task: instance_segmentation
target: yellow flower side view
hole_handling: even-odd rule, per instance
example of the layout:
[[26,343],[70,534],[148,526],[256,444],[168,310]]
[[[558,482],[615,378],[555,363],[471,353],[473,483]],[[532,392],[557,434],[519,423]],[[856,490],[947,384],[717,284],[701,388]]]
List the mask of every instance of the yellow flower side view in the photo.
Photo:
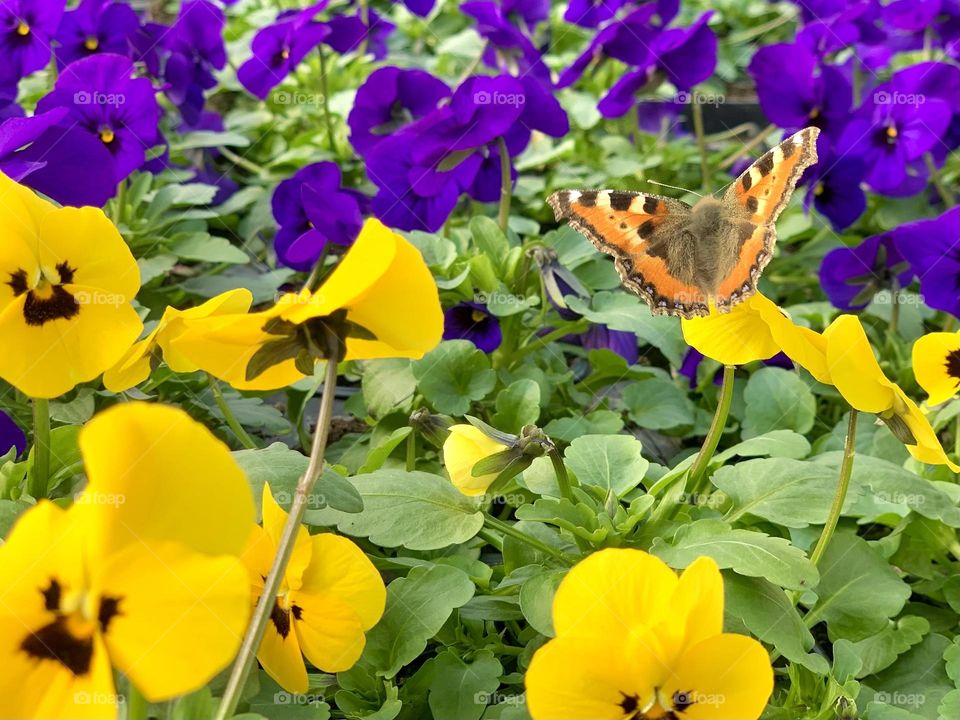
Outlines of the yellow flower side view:
[[477,477],[472,476],[472,468],[479,461],[489,456],[504,450],[504,446],[496,442],[471,424],[458,424],[450,427],[450,433],[444,442],[442,450],[444,463],[452,483],[463,495],[474,496],[482,496],[496,478],[497,472]]
[[0,333],[8,349],[0,355],[0,377],[31,397],[48,399],[63,395],[78,384],[92,380],[115,364],[142,331],[142,323],[130,303],[141,287],[138,266],[122,237],[104,213],[96,208],[57,207],[0,173],[0,222],[5,230],[0,250]]
[[526,676],[527,705],[533,720],[758,720],[773,690],[773,672],[767,651],[758,641],[742,635],[723,633],[723,579],[714,560],[701,556],[679,576],[658,558],[637,549],[607,549],[594,553],[572,568],[560,583],[552,605],[555,636],[535,653]]
[[[356,663],[365,645],[365,632],[375,625],[383,614],[387,591],[377,570],[359,547],[346,538],[326,533],[312,536],[301,526],[257,657],[268,674],[288,692],[305,693],[309,687],[304,657],[324,672],[344,672]],[[265,485],[262,498],[263,527],[256,527],[243,556],[250,574],[253,608],[263,592],[264,578],[269,571],[288,515],[276,502],[269,485]]]
[[346,341],[340,360],[398,357],[420,358],[439,343],[444,325],[436,284],[418,249],[375,219],[367,220],[358,238],[317,291],[285,294],[268,310],[247,314],[233,314],[187,321],[187,330],[171,341],[171,347],[191,363],[239,389],[264,390],[285,387],[313,373],[313,363],[328,354],[324,336],[329,328]]
[[123,672],[149,701],[162,701],[200,688],[235,657],[249,614],[249,580],[240,556],[253,527],[253,503],[247,481],[225,446],[179,408],[131,402],[114,407],[92,419],[80,434],[80,448],[87,468],[88,486],[67,511],[45,499],[23,514],[0,550],[0,654],[5,660],[0,682],[4,713],[17,718],[116,718],[118,698],[112,671]]

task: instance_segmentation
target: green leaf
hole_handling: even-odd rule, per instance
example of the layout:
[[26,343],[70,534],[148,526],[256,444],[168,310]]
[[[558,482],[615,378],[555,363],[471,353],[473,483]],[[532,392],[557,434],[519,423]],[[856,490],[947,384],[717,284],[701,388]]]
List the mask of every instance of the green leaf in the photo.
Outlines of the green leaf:
[[720,466],[733,457],[780,457],[794,459],[802,459],[809,455],[811,448],[810,444],[804,436],[791,430],[772,430],[771,431],[745,440],[723,451],[716,453],[711,462]]
[[[782,458],[750,460],[718,469],[711,478],[713,484],[727,495],[733,502],[733,509],[724,517],[727,522],[733,523],[745,516],[755,516],[786,527],[799,528],[825,524],[836,490],[838,479],[836,470],[812,463]],[[843,508],[849,508],[860,494],[855,488],[850,488]]]
[[808,589],[817,585],[817,570],[803,552],[784,539],[745,529],[734,529],[720,520],[710,518],[696,521],[681,528],[672,542],[668,543],[662,538],[657,538],[650,551],[675,568],[684,568],[701,556],[705,555],[713,558],[722,570],[729,568],[742,575],[765,578],[779,586],[790,589]]
[[582,436],[589,435],[595,435],[614,434],[623,429],[623,421],[618,413],[608,410],[597,410],[587,414],[573,417],[553,418],[544,428],[548,436],[555,440],[570,442]]
[[[864,691],[858,698],[858,707],[870,701],[880,702],[913,714],[902,716],[911,719],[917,717],[932,720],[937,720],[941,717],[938,711],[941,702],[954,688],[954,684],[946,674],[943,656],[950,644],[948,639],[938,634],[930,634],[920,643],[901,656],[893,665],[879,673],[863,680]],[[955,720],[954,716],[946,716],[942,720]],[[895,714],[890,714],[889,718],[900,718]],[[870,720],[875,718],[871,710]]]
[[374,362],[363,363],[362,388],[364,401],[371,416],[377,419],[396,411],[409,413],[412,407],[412,400],[416,390],[416,381],[409,359],[382,359]]
[[413,372],[418,382],[419,390],[437,411],[458,416],[467,414],[473,402],[482,400],[496,385],[496,373],[491,369],[488,357],[468,340],[453,340],[442,343],[434,350],[413,364]]
[[357,474],[369,473],[381,468],[389,456],[400,444],[404,442],[411,433],[413,429],[409,426],[403,426],[396,429],[375,447],[371,449],[363,465],[358,469]]
[[474,241],[479,250],[498,264],[506,257],[510,249],[510,245],[506,236],[494,220],[486,216],[475,216],[469,220],[469,228]]
[[333,510],[323,510],[311,515],[314,524],[332,525],[336,524],[340,531],[355,537],[368,537],[372,542],[385,547],[404,547],[410,550],[433,550],[464,542],[475,536],[483,524],[483,517],[475,501],[463,495],[446,479],[429,473],[384,469],[349,479],[363,499],[363,509],[360,513],[346,514]]
[[498,393],[495,403],[497,411],[493,418],[493,424],[497,429],[511,433],[518,433],[523,426],[529,424],[535,424],[540,414],[540,385],[532,379],[520,379],[513,382],[504,390]]
[[653,377],[632,383],[623,392],[623,400],[631,420],[640,427],[646,429],[661,430],[684,426],[692,426],[694,422],[694,409],[685,392],[678,387],[672,380],[658,377]]
[[529,578],[522,585],[519,597],[520,607],[526,620],[534,630],[548,637],[554,637],[555,633],[552,621],[552,606],[557,587],[565,575],[567,571],[552,571],[540,573]]
[[565,451],[564,455],[567,466],[576,476],[581,484],[599,487],[605,490],[612,490],[620,498],[641,483],[649,466],[649,462],[642,456],[642,445],[635,437],[624,435],[592,435],[575,439]]
[[21,514],[32,506],[30,503],[19,500],[0,499],[0,538],[5,538],[16,521]]
[[862,669],[856,676],[860,678],[877,673],[893,664],[898,657],[922,641],[923,637],[930,631],[930,623],[922,617],[906,615],[894,621],[889,621],[887,625],[880,633],[851,644],[852,648],[862,660]]
[[465,573],[451,566],[434,565],[413,568],[406,577],[396,579],[388,586],[386,607],[383,617],[375,627],[367,633],[362,662],[374,668],[379,675],[391,678],[405,665],[415,660],[425,649],[428,641],[436,635],[455,609],[467,603],[474,594],[475,586]]
[[797,373],[774,367],[765,367],[756,371],[750,378],[744,391],[746,413],[743,425],[743,438],[753,437],[778,429],[789,429],[801,433],[807,433],[813,426],[816,408],[816,402],[813,394]]
[[74,399],[68,402],[56,401],[50,401],[49,406],[51,419],[66,424],[82,425],[93,416],[95,407],[94,400],[94,391],[90,388],[81,388]]
[[473,660],[467,664],[454,650],[447,650],[437,656],[434,663],[433,680],[429,692],[429,705],[434,718],[455,718],[459,720],[479,720],[500,684],[500,676],[503,672],[503,667],[490,650],[483,650],[475,654]]
[[220,236],[213,236],[207,233],[194,233],[177,242],[169,250],[182,259],[220,263],[245,264],[249,262],[250,258],[243,250],[231,244],[228,239]]
[[[811,611],[817,621],[826,620],[831,638],[843,637],[852,641],[862,640],[883,630],[887,625],[887,619],[898,614],[911,594],[910,588],[880,554],[864,540],[850,532],[837,532],[832,539],[819,565],[820,582],[814,586],[819,599]],[[815,619],[808,617],[808,625]]]
[[762,578],[748,578],[726,570],[724,577],[726,612],[740,620],[749,631],[761,640],[772,645],[786,658],[801,665],[818,674],[825,675],[830,671],[826,658],[809,652],[814,644],[814,638],[803,622],[797,610],[783,589]]

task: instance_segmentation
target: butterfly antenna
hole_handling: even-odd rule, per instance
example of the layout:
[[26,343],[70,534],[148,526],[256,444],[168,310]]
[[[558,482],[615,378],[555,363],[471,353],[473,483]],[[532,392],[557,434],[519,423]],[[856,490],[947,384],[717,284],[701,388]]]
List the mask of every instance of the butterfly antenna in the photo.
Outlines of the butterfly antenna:
[[686,188],[676,186],[649,179],[645,181],[652,184],[669,188],[677,190],[684,192],[690,193],[699,197],[704,197],[701,194]]

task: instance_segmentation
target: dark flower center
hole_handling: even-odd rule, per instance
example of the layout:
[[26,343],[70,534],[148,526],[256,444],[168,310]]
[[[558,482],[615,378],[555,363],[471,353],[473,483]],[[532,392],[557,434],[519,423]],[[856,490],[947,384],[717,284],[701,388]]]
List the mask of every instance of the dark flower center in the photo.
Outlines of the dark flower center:
[[302,616],[302,608],[293,603],[288,610],[283,608],[278,601],[275,601],[270,619],[281,638],[286,639],[290,633],[291,625],[291,614],[294,620],[300,620]]
[[44,278],[33,288],[29,287],[27,273],[22,268],[10,274],[10,279],[7,283],[16,297],[26,294],[23,310],[24,319],[27,325],[39,327],[50,321],[61,319],[70,319],[79,314],[80,306],[77,300],[63,285],[72,283],[76,269],[71,267],[65,260],[55,267],[60,281],[54,284]]
[[947,355],[945,364],[948,375],[956,380],[960,383],[960,351],[956,350],[952,350]]
[[88,36],[84,42],[84,48],[89,51],[93,52],[97,50],[99,46],[99,41],[97,37],[93,36]]
[[20,645],[20,650],[37,661],[55,661],[77,676],[89,674],[94,646],[93,633],[98,625],[101,632],[105,632],[113,618],[120,614],[121,598],[101,597],[95,627],[83,620],[75,610],[62,609],[63,594],[62,587],[58,580],[51,578],[47,587],[40,590],[46,610],[55,614],[55,619],[27,636]]
[[895,147],[897,145],[899,134],[898,130],[894,122],[890,122],[878,128],[874,131],[874,143],[879,146]]
[[674,692],[670,702],[672,708],[665,711],[657,707],[659,713],[653,716],[649,716],[641,708],[639,695],[629,694],[620,691],[623,699],[617,704],[624,714],[624,720],[653,720],[654,716],[658,720],[681,720],[676,713],[682,713],[695,704],[692,691],[683,692],[679,691]]

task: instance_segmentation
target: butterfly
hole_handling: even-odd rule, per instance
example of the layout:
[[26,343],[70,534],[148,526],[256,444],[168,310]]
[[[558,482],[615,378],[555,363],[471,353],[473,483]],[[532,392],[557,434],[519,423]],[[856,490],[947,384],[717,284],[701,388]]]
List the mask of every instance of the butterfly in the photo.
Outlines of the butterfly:
[[755,293],[757,280],[772,256],[776,239],[775,220],[786,206],[804,170],[817,162],[816,142],[820,129],[808,126],[763,155],[736,179],[721,197],[704,196],[693,207],[677,199],[639,192],[610,190],[558,191],[547,199],[558,221],[565,219],[600,250],[613,256],[624,287],[646,300],[654,314],[689,318],[708,315],[712,304],[722,314]]

